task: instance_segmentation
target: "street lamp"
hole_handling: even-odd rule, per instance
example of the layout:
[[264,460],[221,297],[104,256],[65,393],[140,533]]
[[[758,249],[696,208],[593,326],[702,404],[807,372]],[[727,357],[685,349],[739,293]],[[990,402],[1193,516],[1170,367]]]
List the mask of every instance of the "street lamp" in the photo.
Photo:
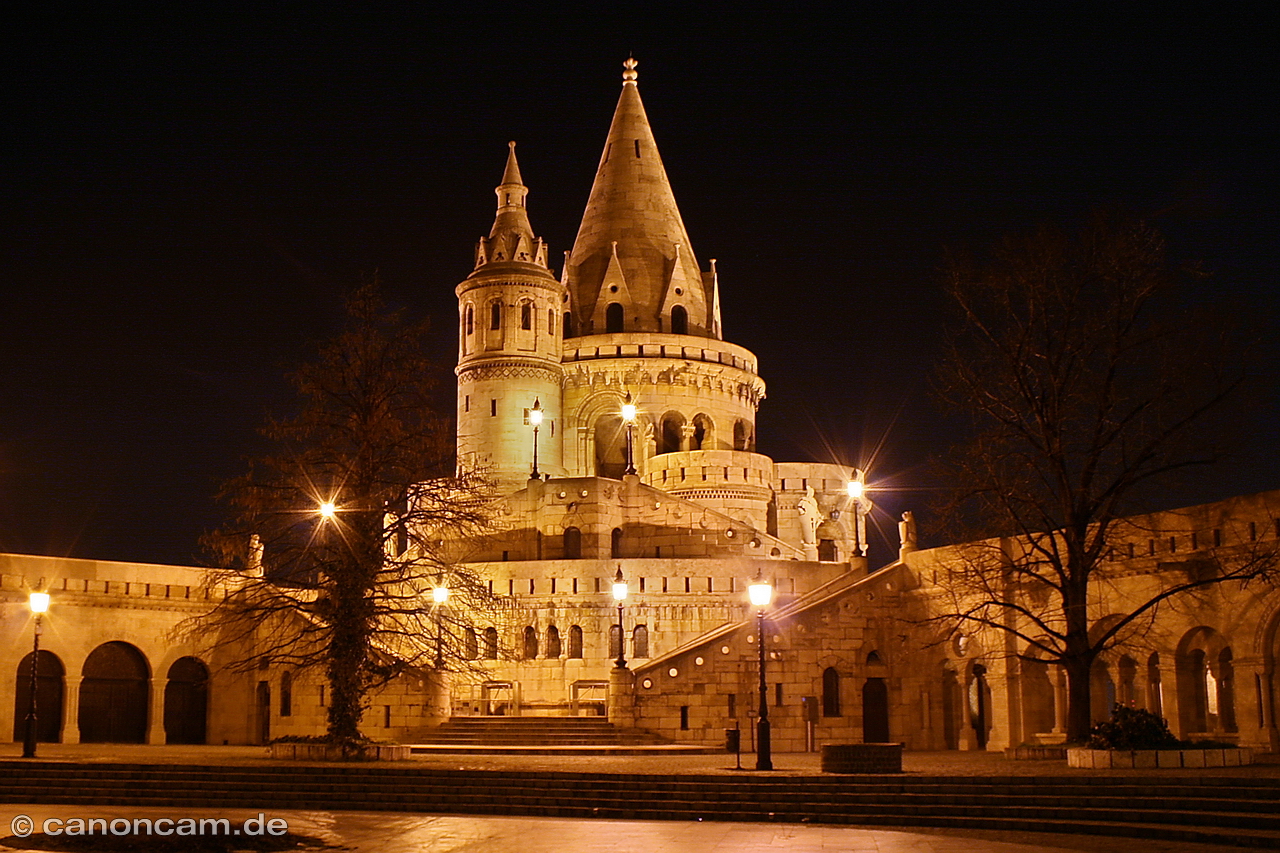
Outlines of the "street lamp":
[[612,595],[617,603],[618,619],[618,633],[619,643],[618,656],[615,662],[616,667],[620,669],[627,669],[627,664],[624,653],[625,647],[623,620],[623,603],[628,594],[628,585],[623,576],[621,567],[619,565],[612,586]]
[[536,397],[533,408],[529,410],[528,416],[529,422],[533,427],[533,446],[532,479],[539,479],[538,460],[538,437],[539,429],[543,416],[543,411],[540,405],[540,399]]
[[332,501],[322,501],[318,507],[318,511],[322,518],[327,519],[332,519],[335,517],[337,510],[336,504]]
[[637,408],[632,399],[630,392],[627,392],[621,410],[621,415],[626,425],[626,467],[623,475],[633,475],[637,473],[634,463],[634,441],[633,436],[634,424],[637,414]]
[[758,608],[757,619],[758,624],[757,637],[759,660],[759,714],[757,724],[757,770],[772,770],[770,726],[768,719],[768,702],[766,676],[765,630],[765,609],[771,602],[773,589],[762,573],[748,587],[750,603]]
[[862,479],[862,473],[855,468],[854,478],[847,483],[847,491],[852,507],[853,512],[852,527],[854,542],[853,553],[865,556],[865,548],[863,541],[861,502],[865,494],[865,485]]
[[29,594],[29,607],[35,618],[30,679],[30,698],[25,722],[23,758],[36,758],[37,732],[37,683],[40,635],[43,615],[48,609],[51,595],[42,591],[34,591]]
[[437,627],[435,667],[437,671],[443,670],[443,652],[442,648],[443,618],[441,611],[448,600],[450,590],[441,582],[433,588],[432,597],[435,604],[435,616]]

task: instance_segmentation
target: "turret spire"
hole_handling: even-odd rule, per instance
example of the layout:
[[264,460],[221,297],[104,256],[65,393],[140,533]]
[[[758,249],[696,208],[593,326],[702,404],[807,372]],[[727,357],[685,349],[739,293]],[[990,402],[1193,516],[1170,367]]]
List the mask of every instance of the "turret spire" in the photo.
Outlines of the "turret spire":
[[502,262],[516,262],[531,263],[545,268],[547,264],[545,243],[534,237],[526,207],[527,188],[523,183],[515,152],[516,142],[508,142],[509,150],[502,181],[495,191],[497,198],[497,211],[489,236],[481,239],[477,248],[476,263],[477,269],[488,264]]
[[[618,330],[616,319],[622,317],[621,331],[672,332],[676,327],[692,335],[715,336],[710,318],[707,288],[693,252],[638,91],[636,60],[629,57],[624,63],[622,89],[582,222],[565,271],[581,333],[587,334]],[[610,278],[620,270],[623,281]]]

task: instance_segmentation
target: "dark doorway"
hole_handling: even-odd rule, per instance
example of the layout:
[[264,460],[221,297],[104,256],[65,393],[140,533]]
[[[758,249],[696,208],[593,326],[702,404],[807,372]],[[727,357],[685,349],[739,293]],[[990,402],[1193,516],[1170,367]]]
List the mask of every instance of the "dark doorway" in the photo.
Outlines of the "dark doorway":
[[[38,742],[53,743],[61,742],[64,693],[64,668],[59,658],[49,651],[40,650],[36,673],[37,681],[36,689],[37,717],[36,733]],[[24,739],[26,731],[26,718],[30,709],[32,653],[28,653],[18,665],[15,695],[14,730],[14,740],[20,742]]]
[[618,303],[610,303],[606,309],[606,333],[613,333],[622,332],[624,329],[624,313],[623,306]]
[[85,661],[81,685],[78,721],[81,743],[144,743],[146,739],[149,699],[148,666],[142,653],[132,645],[122,642],[109,642],[97,647]]
[[835,667],[829,667],[824,670],[822,678],[822,713],[824,717],[838,717],[842,716],[840,696],[840,676]]
[[204,744],[206,740],[206,729],[208,698],[208,670],[202,662],[193,657],[182,657],[169,668],[164,697],[164,721],[166,744]]
[[888,691],[885,679],[875,677],[867,679],[863,687],[863,742],[868,743],[889,743],[889,714]]

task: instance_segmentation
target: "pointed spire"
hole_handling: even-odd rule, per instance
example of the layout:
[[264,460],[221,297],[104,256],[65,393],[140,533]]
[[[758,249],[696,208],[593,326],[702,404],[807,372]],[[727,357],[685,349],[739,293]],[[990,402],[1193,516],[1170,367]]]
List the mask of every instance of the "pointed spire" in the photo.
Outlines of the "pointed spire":
[[672,279],[693,284],[682,288],[677,302],[687,311],[689,334],[710,335],[708,300],[690,243],[638,91],[636,60],[629,57],[624,63],[623,85],[599,166],[566,271],[577,315],[588,319],[602,316],[609,302],[622,302],[619,294],[605,287],[606,272],[615,258],[626,278],[631,304],[623,304],[629,331],[669,331],[669,319],[664,316],[674,305],[666,297]]
[[526,208],[527,187],[523,183],[515,152],[516,142],[508,142],[509,150],[502,181],[495,191],[497,198],[497,209],[493,226],[487,238],[481,238],[477,248],[477,269],[491,263],[516,261],[546,267],[545,244],[534,236]]

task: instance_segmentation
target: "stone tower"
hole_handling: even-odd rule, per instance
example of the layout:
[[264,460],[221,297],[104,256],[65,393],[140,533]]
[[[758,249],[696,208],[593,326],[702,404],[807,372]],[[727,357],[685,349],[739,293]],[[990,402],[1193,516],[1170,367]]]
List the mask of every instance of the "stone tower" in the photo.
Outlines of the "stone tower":
[[562,347],[561,310],[566,300],[564,288],[547,266],[547,245],[533,234],[526,208],[527,188],[523,185],[512,141],[502,181],[496,189],[497,209],[491,232],[477,243],[474,270],[456,289],[459,305],[457,444],[459,466],[486,471],[500,489],[524,484],[532,472],[532,432],[528,424],[528,411],[538,403],[546,417],[539,431],[539,469],[555,477],[564,473],[558,431],[561,425]]

